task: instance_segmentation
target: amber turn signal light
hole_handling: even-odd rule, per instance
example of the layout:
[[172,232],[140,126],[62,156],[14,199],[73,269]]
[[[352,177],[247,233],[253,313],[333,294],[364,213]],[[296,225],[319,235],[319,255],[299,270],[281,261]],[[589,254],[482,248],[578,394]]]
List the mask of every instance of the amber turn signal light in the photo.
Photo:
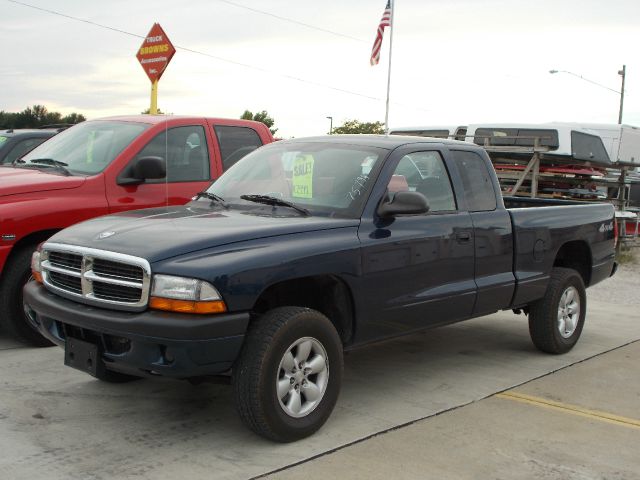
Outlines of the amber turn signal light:
[[157,310],[170,311],[178,313],[211,314],[223,313],[227,310],[224,302],[220,300],[212,301],[193,301],[170,299],[158,297],[151,297],[149,303],[149,307]]

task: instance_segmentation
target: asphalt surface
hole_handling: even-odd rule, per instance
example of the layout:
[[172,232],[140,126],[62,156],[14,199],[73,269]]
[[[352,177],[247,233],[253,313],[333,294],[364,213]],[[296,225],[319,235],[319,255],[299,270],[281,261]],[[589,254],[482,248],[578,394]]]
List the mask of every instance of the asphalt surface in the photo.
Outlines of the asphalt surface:
[[544,377],[468,405],[374,437],[266,477],[270,479],[316,479],[339,478],[362,479],[559,479],[640,479],[640,341],[600,355]]
[[344,386],[333,416],[315,436],[287,446],[268,442],[247,431],[234,413],[230,386],[152,379],[120,385],[106,384],[64,366],[61,348],[31,349],[0,336],[0,479],[54,479],[174,478],[203,479],[260,477],[279,478],[454,478],[640,479],[640,342],[640,312],[637,306],[590,299],[587,320],[580,342],[570,353],[558,356],[541,354],[529,342],[526,318],[505,312],[371,346],[346,355]]

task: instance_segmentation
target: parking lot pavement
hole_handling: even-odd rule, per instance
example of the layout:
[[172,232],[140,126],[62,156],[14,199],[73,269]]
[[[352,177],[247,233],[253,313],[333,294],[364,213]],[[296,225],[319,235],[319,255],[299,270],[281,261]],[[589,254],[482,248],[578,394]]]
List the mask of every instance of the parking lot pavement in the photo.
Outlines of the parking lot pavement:
[[[62,349],[8,348],[0,351],[0,470],[7,479],[68,479],[165,478],[173,475],[188,479],[247,478],[263,475],[323,454],[318,459],[278,473],[275,478],[301,474],[323,478],[335,471],[354,478],[363,470],[368,478],[384,468],[381,461],[395,467],[395,477],[430,476],[452,472],[449,478],[485,478],[482,468],[470,476],[445,468],[468,463],[471,472],[485,463],[503,473],[518,461],[529,462],[530,470],[555,478],[598,478],[602,476],[577,476],[579,472],[589,471],[589,463],[576,467],[576,457],[583,449],[588,459],[604,458],[607,450],[597,444],[609,434],[614,445],[638,445],[638,431],[630,429],[607,431],[613,426],[593,419],[594,427],[589,431],[583,418],[511,399],[491,397],[497,392],[511,390],[632,418],[639,417],[620,403],[619,413],[591,397],[586,383],[582,395],[567,382],[566,396],[558,396],[556,391],[517,386],[640,339],[640,315],[636,307],[591,302],[583,336],[574,350],[562,356],[540,354],[529,341],[526,318],[506,312],[374,345],[347,354],[344,383],[337,407],[326,425],[314,436],[293,444],[281,445],[262,440],[245,429],[234,412],[230,387],[152,379],[125,384],[105,384],[64,366]],[[627,478],[631,468],[623,447],[611,452],[622,473],[609,478]],[[612,395],[625,396],[626,390],[616,391],[615,386],[631,381],[621,377],[619,384],[606,384]],[[563,455],[568,455],[575,471],[561,470]],[[521,442],[525,451],[510,457],[516,439]],[[562,441],[554,439],[556,429],[567,434]],[[329,455],[325,453],[355,442],[360,442]],[[404,457],[393,452],[404,450],[413,454]],[[588,369],[593,359],[576,367]],[[600,376],[609,370],[602,366]]]
[[486,399],[375,437],[266,477],[281,480],[302,478],[309,479],[345,478],[355,479],[422,478],[455,479],[628,479],[640,479],[640,342],[635,342]]

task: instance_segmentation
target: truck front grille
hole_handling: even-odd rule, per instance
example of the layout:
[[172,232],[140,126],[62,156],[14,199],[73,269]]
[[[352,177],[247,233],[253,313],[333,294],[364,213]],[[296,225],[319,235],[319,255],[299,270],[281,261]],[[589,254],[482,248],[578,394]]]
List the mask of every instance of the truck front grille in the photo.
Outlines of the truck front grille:
[[140,300],[142,293],[142,288],[133,288],[116,285],[112,285],[104,282],[93,282],[94,297],[107,300],[126,302],[136,302]]
[[55,271],[51,271],[49,274],[49,279],[52,284],[59,288],[65,289],[78,294],[82,294],[81,278]]
[[60,252],[52,251],[49,256],[49,261],[54,265],[58,266],[62,268],[67,268],[78,272],[81,270],[82,256],[73,254]]
[[42,248],[41,259],[42,274],[45,286],[50,290],[62,296],[87,304],[131,311],[140,311],[147,307],[151,274],[149,263],[143,258],[95,249],[54,243],[45,243]]
[[143,271],[140,267],[102,259],[96,257],[93,262],[93,271],[97,274],[106,277],[133,281],[136,282],[141,282],[143,278]]

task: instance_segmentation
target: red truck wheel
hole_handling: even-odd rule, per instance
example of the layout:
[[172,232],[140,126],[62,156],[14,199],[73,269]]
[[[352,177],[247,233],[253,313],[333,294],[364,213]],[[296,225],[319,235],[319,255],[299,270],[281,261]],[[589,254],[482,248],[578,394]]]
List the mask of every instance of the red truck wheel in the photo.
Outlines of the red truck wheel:
[[250,326],[239,360],[233,370],[233,381],[236,407],[242,420],[251,430],[264,437],[281,442],[291,442],[311,435],[323,425],[331,413],[336,403],[342,379],[343,363],[342,343],[334,326],[325,316],[315,310],[299,307],[279,307],[266,313]]
[[26,344],[37,347],[44,347],[55,345],[40,334],[32,324],[25,312],[23,301],[22,289],[29,280],[31,276],[30,266],[31,262],[31,256],[36,246],[26,246],[17,251],[9,260],[6,265],[0,290],[0,311],[2,326],[13,337]]
[[582,331],[586,314],[586,292],[582,278],[578,272],[571,268],[552,268],[550,280],[544,297],[531,305],[529,316],[529,328],[532,341],[539,350],[549,353],[558,354],[568,352],[577,343]]

